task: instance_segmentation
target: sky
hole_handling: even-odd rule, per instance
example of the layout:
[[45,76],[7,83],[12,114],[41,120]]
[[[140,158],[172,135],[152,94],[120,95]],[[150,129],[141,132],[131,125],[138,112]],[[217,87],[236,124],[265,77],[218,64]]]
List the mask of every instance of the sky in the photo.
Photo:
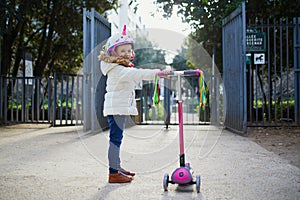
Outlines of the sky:
[[177,11],[175,10],[173,15],[167,19],[163,17],[163,11],[159,12],[157,10],[157,6],[152,3],[152,0],[138,0],[138,8],[136,14],[142,18],[142,22],[146,25],[146,29],[150,32],[150,39],[160,47],[171,51],[175,53],[181,46],[182,42],[187,36],[190,32],[189,24],[182,22],[181,18],[177,16]]
[[138,3],[137,15],[141,16],[142,17],[142,21],[146,24],[147,28],[159,28],[168,29],[177,32],[186,36],[190,33],[190,29],[188,24],[182,22],[181,18],[177,16],[177,12],[175,9],[174,13],[171,18],[167,19],[163,18],[163,14],[162,11],[160,12],[157,11],[157,6],[152,3],[152,0],[139,0]]

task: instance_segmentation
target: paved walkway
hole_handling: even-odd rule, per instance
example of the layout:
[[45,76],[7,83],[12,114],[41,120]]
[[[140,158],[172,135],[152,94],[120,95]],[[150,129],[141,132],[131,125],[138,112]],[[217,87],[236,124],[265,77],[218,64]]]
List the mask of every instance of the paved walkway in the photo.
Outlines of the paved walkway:
[[300,169],[290,164],[273,153],[266,150],[247,138],[210,126],[184,126],[186,157],[186,161],[191,163],[195,175],[201,175],[201,193],[196,192],[195,185],[185,187],[169,184],[169,192],[164,192],[162,186],[164,173],[170,173],[178,167],[178,140],[177,127],[173,126],[167,131],[161,126],[144,126],[127,127],[124,137],[121,154],[123,167],[138,172],[133,182],[129,184],[107,184],[107,142],[108,131],[97,133],[83,133],[80,127],[49,128],[37,129],[33,127],[25,129],[7,128],[0,127],[0,199],[56,199],[80,199],[144,199],[181,199],[256,199],[290,199],[295,200],[300,198]]

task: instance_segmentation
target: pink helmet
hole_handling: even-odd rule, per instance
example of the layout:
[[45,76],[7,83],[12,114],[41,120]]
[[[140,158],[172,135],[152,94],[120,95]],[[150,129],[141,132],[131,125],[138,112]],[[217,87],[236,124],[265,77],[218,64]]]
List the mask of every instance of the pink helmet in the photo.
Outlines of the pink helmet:
[[126,25],[124,25],[123,30],[121,34],[117,34],[113,36],[112,36],[107,40],[106,45],[106,53],[107,55],[111,55],[111,51],[112,53],[118,45],[119,46],[125,44],[131,44],[133,47],[134,41],[130,36],[126,34]]

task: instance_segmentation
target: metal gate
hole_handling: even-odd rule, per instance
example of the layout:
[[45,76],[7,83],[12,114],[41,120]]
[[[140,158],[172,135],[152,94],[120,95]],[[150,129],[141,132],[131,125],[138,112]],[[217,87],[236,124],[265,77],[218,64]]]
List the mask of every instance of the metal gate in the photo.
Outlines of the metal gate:
[[3,119],[5,123],[41,123],[52,124],[52,126],[61,126],[82,124],[82,76],[78,75],[64,74],[54,74],[54,77],[0,77],[0,115]]
[[245,2],[230,15],[222,21],[223,29],[222,28],[223,39],[223,76],[225,96],[224,100],[225,110],[225,127],[239,133],[245,134],[248,126],[300,126],[300,61],[300,18],[288,19],[259,19],[257,18],[253,20],[249,19],[246,24],[245,7]]
[[51,112],[52,104],[50,91],[51,85],[51,78],[35,77],[0,77],[0,117],[3,119],[4,123],[51,123]]
[[245,7],[245,3],[242,3],[240,7],[238,8],[222,21],[222,33],[223,39],[222,43],[223,53],[223,78],[225,95],[224,96],[225,115],[225,119],[224,123],[225,127],[241,134],[245,134],[247,129],[247,109],[246,102],[247,98],[246,93],[246,64],[245,60],[246,48],[246,24]]
[[98,60],[99,51],[102,47],[101,43],[108,38],[111,34],[111,24],[92,8],[91,11],[87,11],[84,7],[83,14],[83,46],[84,64],[83,68],[84,82],[83,102],[84,122],[84,131],[94,131],[100,129],[104,129],[108,127],[107,119],[103,115],[103,107],[104,97],[106,85],[106,77],[101,74],[100,68],[100,64]]
[[[83,125],[83,105],[82,107],[83,98],[82,91],[83,93],[83,76],[81,75],[66,74],[60,73],[55,73],[51,84],[48,86],[52,87],[48,89],[48,95],[51,95],[51,103],[50,103],[52,110],[53,115],[52,120],[52,126]],[[50,91],[53,89],[53,92]]]
[[[300,121],[299,117],[300,113],[299,106],[300,102],[299,98],[300,76],[299,72],[300,66],[300,52],[299,48],[300,40],[300,18],[290,19],[286,18],[276,19],[256,19],[254,20],[248,19],[247,27],[249,40],[253,40],[252,37],[257,36],[256,40],[262,40],[262,47],[256,46],[258,48],[253,51],[251,49],[247,52],[249,59],[247,66],[247,73],[248,109],[248,126],[269,126],[300,125]],[[258,41],[257,45],[260,45]]]

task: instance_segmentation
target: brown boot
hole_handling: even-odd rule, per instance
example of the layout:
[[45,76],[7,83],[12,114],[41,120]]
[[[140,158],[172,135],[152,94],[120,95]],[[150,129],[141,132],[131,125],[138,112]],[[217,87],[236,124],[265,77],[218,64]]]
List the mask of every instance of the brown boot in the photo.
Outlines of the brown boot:
[[119,169],[119,173],[120,172],[126,175],[131,176],[133,176],[131,177],[135,176],[135,173],[128,171],[120,167]]
[[107,182],[112,183],[127,183],[132,181],[132,178],[129,177],[121,173],[116,173],[118,174],[109,174],[109,181]]

